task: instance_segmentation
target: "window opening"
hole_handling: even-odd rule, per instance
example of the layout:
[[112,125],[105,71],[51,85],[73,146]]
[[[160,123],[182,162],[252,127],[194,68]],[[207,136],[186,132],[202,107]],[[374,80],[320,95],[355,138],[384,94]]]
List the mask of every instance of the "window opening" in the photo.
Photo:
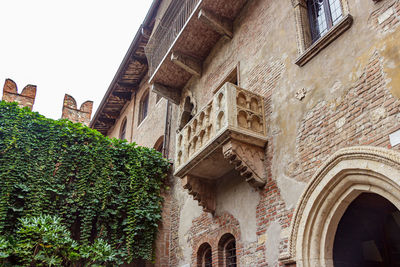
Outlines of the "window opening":
[[207,243],[203,243],[199,248],[197,254],[197,267],[212,267],[212,251],[211,246]]
[[220,261],[219,264],[220,267],[236,267],[237,265],[236,245],[236,241],[234,236],[230,233],[225,233],[220,239],[218,245],[218,257]]
[[204,262],[203,267],[212,267],[212,255],[211,248],[209,248],[205,251],[204,256]]
[[162,136],[160,136],[156,142],[154,146],[154,149],[159,152],[162,153],[164,141],[164,135]]
[[308,0],[307,5],[311,30],[312,44],[316,41],[322,36],[327,33],[329,29],[333,27],[343,16],[342,8],[341,5],[340,0]]
[[120,134],[119,138],[122,140],[126,139],[126,131],[127,119],[125,118],[123,122],[120,130]]
[[140,103],[140,110],[139,114],[140,116],[139,120],[139,124],[146,118],[148,111],[149,93],[147,92],[142,98],[141,102]]
[[239,64],[234,67],[234,68],[225,78],[221,83],[219,83],[215,90],[212,92],[215,93],[227,82],[231,83],[235,85],[239,86],[239,74],[238,70],[239,68]]
[[236,251],[236,243],[234,239],[231,239],[227,244],[225,247],[225,266],[228,267],[235,267],[237,266]]

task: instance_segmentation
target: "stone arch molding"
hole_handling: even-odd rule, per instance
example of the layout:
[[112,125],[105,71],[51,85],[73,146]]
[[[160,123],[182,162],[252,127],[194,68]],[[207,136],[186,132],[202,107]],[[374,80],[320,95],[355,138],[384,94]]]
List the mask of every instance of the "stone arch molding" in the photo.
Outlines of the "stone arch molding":
[[286,264],[296,263],[296,267],[333,267],[333,244],[338,223],[350,203],[359,195],[364,192],[375,193],[384,197],[391,202],[400,210],[400,153],[392,150],[375,147],[350,147],[338,151],[329,158],[315,173],[301,197],[296,208],[291,226],[288,247],[288,251],[280,256],[280,260]]

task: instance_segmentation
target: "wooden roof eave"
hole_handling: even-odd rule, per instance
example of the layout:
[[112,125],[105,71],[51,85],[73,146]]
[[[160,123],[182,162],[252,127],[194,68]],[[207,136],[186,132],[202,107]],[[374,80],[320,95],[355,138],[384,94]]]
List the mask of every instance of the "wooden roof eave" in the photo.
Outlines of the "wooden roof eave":
[[[115,114],[120,112],[130,98],[129,93],[131,94],[138,87],[148,70],[147,60],[144,53],[144,47],[146,46],[150,36],[150,32],[149,28],[153,22],[153,20],[161,0],[154,0],[143,23],[138,30],[128,50],[115,75],[97,110],[90,123],[90,127],[99,130],[102,134],[106,135],[108,131],[115,123]],[[112,118],[108,115],[109,113],[113,114]]]

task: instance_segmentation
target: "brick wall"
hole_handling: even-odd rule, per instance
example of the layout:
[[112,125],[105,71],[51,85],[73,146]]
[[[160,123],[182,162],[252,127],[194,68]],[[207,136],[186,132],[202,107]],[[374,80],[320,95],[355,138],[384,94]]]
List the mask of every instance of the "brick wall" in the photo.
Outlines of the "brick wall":
[[65,94],[62,111],[62,118],[64,119],[68,119],[73,122],[78,122],[89,126],[93,105],[93,101],[87,101],[83,103],[82,104],[78,110],[77,105],[77,104],[75,99],[71,96],[67,94]]
[[[240,234],[240,229],[239,222],[231,215],[227,213],[221,214],[223,215],[213,217],[206,213],[204,213],[193,221],[193,225],[188,234],[190,239],[193,250],[192,251],[191,266],[197,266],[197,254],[199,249],[202,244],[207,243],[211,246],[212,252],[212,258],[213,266],[221,266],[223,260],[219,256],[219,244],[222,237],[226,234],[230,234],[234,236],[236,243],[236,252],[239,259],[245,252],[242,248],[242,244]],[[206,232],[208,234],[202,234]]]
[[[257,242],[246,243],[242,240],[240,225],[237,219],[228,212],[216,217],[205,213],[191,221],[191,228],[185,235],[188,244],[179,244],[179,230],[182,221],[181,214],[182,200],[173,195],[165,212],[170,214],[166,219],[170,223],[169,250],[169,266],[177,266],[182,261],[181,247],[188,245],[192,251],[191,258],[185,262],[196,266],[198,248],[205,242],[211,244],[213,255],[213,264],[218,264],[218,241],[224,233],[232,233],[237,240],[239,266],[277,266],[283,264],[266,257],[269,248],[266,243],[269,238],[267,233],[272,223],[278,222],[283,233],[279,243],[279,252],[285,252],[288,246],[287,232],[290,225],[295,207],[287,204],[282,193],[287,188],[278,186],[278,176],[284,172],[291,180],[306,182],[311,178],[317,168],[331,155],[340,148],[359,145],[370,145],[391,148],[388,135],[400,128],[400,117],[399,100],[393,93],[395,79],[388,74],[387,66],[391,64],[383,51],[385,46],[380,44],[386,36],[398,31],[400,8],[400,1],[387,0],[374,4],[372,0],[362,4],[358,1],[349,0],[350,12],[356,19],[351,29],[331,44],[301,69],[293,63],[297,56],[296,34],[294,16],[290,1],[278,1],[256,0],[249,3],[235,23],[234,37],[231,41],[221,40],[205,62],[202,77],[192,79],[186,88],[192,90],[199,110],[210,98],[214,90],[232,68],[240,62],[240,85],[244,88],[264,95],[269,136],[265,164],[267,176],[267,185],[259,192],[260,200],[257,207]],[[294,98],[296,91],[304,88],[306,96],[303,100]],[[171,151],[173,151],[174,133],[171,137]],[[339,88],[335,88],[335,84],[340,84]],[[391,149],[400,149],[399,145]],[[400,60],[391,58],[396,62]]]
[[342,98],[334,102],[330,102],[322,101],[314,108],[308,112],[302,122],[297,139],[297,151],[299,164],[294,174],[298,180],[307,180],[324,161],[333,153],[339,149],[344,147],[362,145],[369,145],[390,148],[389,138],[389,134],[399,129],[400,125],[399,109],[400,105],[399,99],[395,98],[386,87],[385,75],[383,71],[382,59],[377,51],[370,60],[362,76],[348,91]]
[[2,100],[10,102],[17,102],[20,107],[27,107],[32,110],[34,103],[36,95],[36,86],[34,85],[29,85],[25,86],[21,93],[18,93],[17,85],[14,81],[10,79],[6,79],[3,89],[3,93]]

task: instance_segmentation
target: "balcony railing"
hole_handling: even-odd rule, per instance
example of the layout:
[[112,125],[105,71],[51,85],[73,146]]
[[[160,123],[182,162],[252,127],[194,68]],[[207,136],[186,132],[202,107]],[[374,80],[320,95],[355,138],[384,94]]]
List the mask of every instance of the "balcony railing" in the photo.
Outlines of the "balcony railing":
[[265,143],[266,138],[265,115],[262,97],[230,83],[226,83],[214,96],[212,100],[196,114],[186,126],[177,134],[175,162],[176,170],[175,175],[182,177],[186,175],[193,167],[213,151],[219,146],[223,145],[226,140],[233,138],[241,140],[248,143],[262,147]]
[[172,4],[168,8],[154,32],[145,48],[145,52],[148,59],[150,77],[153,75],[165,56],[166,56],[174,42],[181,32],[198,5],[203,0],[173,0]]

